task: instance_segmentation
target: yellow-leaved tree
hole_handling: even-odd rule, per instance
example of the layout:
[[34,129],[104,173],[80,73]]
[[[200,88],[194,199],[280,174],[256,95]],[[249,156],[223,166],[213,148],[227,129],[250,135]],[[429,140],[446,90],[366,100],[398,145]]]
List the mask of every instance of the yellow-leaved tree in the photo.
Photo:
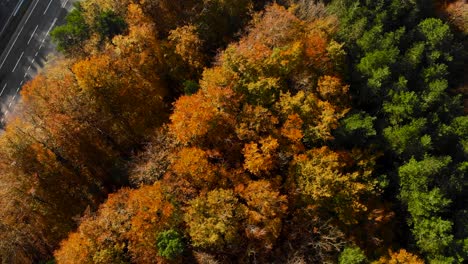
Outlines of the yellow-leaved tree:
[[[345,239],[354,225],[369,218],[366,200],[377,192],[373,178],[373,166],[375,159],[370,150],[344,149],[334,144],[334,131],[340,124],[340,120],[349,110],[348,87],[341,78],[343,46],[332,39],[335,23],[333,17],[304,21],[282,6],[274,4],[256,15],[238,42],[229,45],[219,56],[214,66],[203,71],[198,90],[180,97],[173,105],[173,111],[164,136],[158,136],[135,175],[138,181],[144,175],[156,175],[153,182],[144,177],[143,182],[154,186],[142,186],[134,193],[149,192],[153,201],[141,199],[137,205],[145,211],[132,215],[127,257],[144,262],[156,254],[170,260],[192,256],[222,261],[249,262],[285,262],[296,257],[310,262],[327,262],[343,248]],[[187,64],[196,64],[199,58],[193,52],[199,31],[185,24],[170,33],[174,52],[179,56],[184,56]],[[115,86],[124,92],[134,84],[121,85],[118,79]],[[115,82],[100,78],[99,73],[88,82]],[[205,1],[214,4],[235,4],[231,1]],[[163,154],[155,154],[154,146],[159,146]],[[187,254],[181,255],[183,243],[189,244],[185,249]],[[175,212],[174,221],[169,221],[170,212]],[[59,252],[66,252],[69,245],[65,244]],[[164,138],[168,140],[167,144],[161,143]],[[164,245],[174,245],[173,250]]]

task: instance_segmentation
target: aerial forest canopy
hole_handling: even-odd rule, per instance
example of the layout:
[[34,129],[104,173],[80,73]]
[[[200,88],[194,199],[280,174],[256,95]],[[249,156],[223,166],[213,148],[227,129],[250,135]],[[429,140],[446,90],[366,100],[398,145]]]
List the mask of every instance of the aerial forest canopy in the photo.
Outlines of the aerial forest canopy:
[[0,137],[0,262],[5,263],[336,263],[344,264],[384,263],[465,263],[468,259],[468,111],[466,77],[468,6],[461,1],[339,0],[320,2],[301,0],[267,1],[239,0],[85,0],[77,2],[64,23],[50,32],[61,55],[48,64],[42,72],[22,88],[21,99]]

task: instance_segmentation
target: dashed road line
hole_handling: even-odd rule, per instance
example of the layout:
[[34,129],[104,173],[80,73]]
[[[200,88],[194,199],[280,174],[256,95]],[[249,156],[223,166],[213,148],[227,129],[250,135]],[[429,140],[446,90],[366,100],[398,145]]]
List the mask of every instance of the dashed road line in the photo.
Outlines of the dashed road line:
[[9,22],[13,16],[16,16],[17,12],[19,9],[19,8],[23,2],[24,0],[21,1],[21,2],[16,5],[13,11],[6,22],[2,28],[1,32],[0,30],[0,35],[3,34],[3,33],[5,29],[9,23]]
[[15,65],[12,71],[13,73],[15,71],[16,67],[17,67],[19,62],[23,56],[24,55],[24,51],[23,51],[20,56]]
[[49,28],[46,34],[46,38],[48,36],[51,30],[55,24],[57,20],[57,16],[56,18],[54,18],[53,22]]
[[0,64],[0,69],[1,69],[10,53],[16,42],[24,27],[24,25],[23,25],[20,30],[20,31],[17,35],[13,43],[10,47],[10,48],[7,53],[1,65]]
[[21,1],[16,7],[14,10],[14,12],[13,16],[17,16],[16,15],[19,10],[21,6],[24,1],[25,0],[21,0]]
[[39,48],[39,50],[42,48],[45,41],[51,30],[55,24],[57,20],[57,17],[56,19],[55,17],[53,22],[46,33],[46,34],[41,42],[41,44]]
[[6,82],[2,89],[0,93],[0,97],[2,95],[7,85],[7,84]]
[[25,21],[24,25],[27,23],[30,17],[34,11],[34,10],[36,7],[39,1],[40,0],[37,0],[34,6],[33,7],[33,8],[29,14],[26,20]]
[[38,27],[38,26],[37,24],[29,39],[27,43],[28,44],[29,44],[33,37]]
[[33,8],[29,14],[29,15],[21,28],[19,32],[16,36],[6,55],[4,59],[0,65],[0,69],[2,68],[5,62],[14,46],[18,38],[21,34],[28,20],[33,12],[39,1],[40,0],[37,0]]
[[13,14],[11,15],[10,16],[2,28],[1,32],[0,30],[0,35],[3,34],[3,33],[5,29],[9,23],[9,22],[13,16]]
[[62,6],[62,8],[65,8],[67,3],[68,3],[68,0],[66,0]]
[[1,120],[2,124],[5,120],[5,119],[7,116],[9,112],[10,111],[6,110],[5,111],[3,114],[3,116]]
[[[46,40],[57,21],[59,17],[55,17],[52,23],[48,29],[41,42],[40,47],[36,50],[35,54],[30,63],[30,64],[25,72],[22,80],[17,88],[15,93],[8,103],[8,107],[5,111],[2,118],[0,120],[2,123],[5,121],[10,109],[18,96],[23,84],[27,78],[31,69],[34,65],[36,58],[39,54],[40,49],[44,46]],[[32,9],[29,9],[29,13],[23,23],[21,27],[4,57],[0,65],[0,69],[3,67],[13,48],[17,42],[19,37],[22,33],[24,29],[30,18],[34,12],[40,0],[35,0]],[[27,45],[29,45],[32,39],[37,35],[38,25],[36,25],[27,42]],[[18,67],[19,63],[24,56],[25,51],[22,51],[12,71],[14,73],[17,67]],[[53,1],[54,0],[49,0],[49,1],[42,15],[46,15]],[[24,1],[25,0],[19,0],[21,1],[13,12],[16,12],[9,17],[13,17],[20,8]],[[5,83],[0,92],[0,96],[2,96],[7,87],[7,83]],[[65,9],[69,0],[65,0],[60,6]],[[2,28],[2,32],[5,29],[6,25]]]
[[45,15],[50,6],[50,4],[51,4],[53,0],[50,0],[43,14],[44,15]]
[[14,101],[16,97],[16,93],[12,98],[9,103],[8,108],[11,108],[11,106]]

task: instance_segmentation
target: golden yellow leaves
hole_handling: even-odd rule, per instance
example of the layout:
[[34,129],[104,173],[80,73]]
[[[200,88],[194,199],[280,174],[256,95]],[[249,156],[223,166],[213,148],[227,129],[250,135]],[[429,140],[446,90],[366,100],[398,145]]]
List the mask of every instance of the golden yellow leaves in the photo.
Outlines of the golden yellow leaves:
[[93,87],[98,89],[107,86],[108,83],[112,83],[115,79],[111,76],[107,74],[107,70],[105,75],[102,73],[102,69],[109,69],[111,65],[110,57],[104,56],[99,56],[77,62],[73,67],[73,71],[77,79],[78,83],[81,87]]
[[200,80],[200,85],[202,89],[209,90],[216,88],[232,88],[235,83],[238,79],[238,78],[234,72],[224,67],[215,67],[213,68],[207,68],[203,70],[202,77]]
[[233,247],[238,241],[240,234],[238,231],[245,214],[245,207],[239,203],[232,190],[216,189],[206,194],[194,199],[190,202],[185,214],[185,221],[189,228],[189,233],[192,240],[192,244],[197,247],[215,249],[222,249],[227,246]]
[[402,263],[409,264],[424,264],[424,261],[417,256],[409,252],[404,249],[401,249],[397,252],[392,252],[390,249],[389,253],[390,257],[382,257],[377,261],[372,262],[372,264],[398,264]]
[[268,135],[277,134],[277,128],[280,123],[279,118],[270,110],[264,107],[260,106],[254,106],[247,104],[245,104],[241,112],[238,116],[238,123],[236,127],[236,134],[239,139],[246,142],[255,141],[259,140],[263,136]]
[[341,187],[342,183],[346,182],[349,177],[341,173],[342,167],[345,167],[340,161],[338,153],[332,151],[326,147],[322,147],[322,148],[310,150],[306,155],[300,155],[296,157],[296,161],[299,165],[298,184],[304,194],[309,196],[315,200],[320,200],[332,197],[337,193],[337,189]]
[[303,136],[302,128],[303,124],[303,122],[301,118],[300,118],[298,114],[292,114],[288,116],[287,120],[284,124],[281,130],[281,134],[290,140],[291,142],[298,143],[302,140]]
[[136,190],[122,189],[118,192],[109,196],[108,200],[102,205],[97,215],[84,217],[77,232],[71,234],[68,239],[62,242],[61,247],[55,254],[57,261],[61,263],[121,263],[131,257],[133,262],[140,263],[150,263],[158,258],[156,243],[157,234],[173,224],[175,212],[175,208],[166,198],[160,183],[150,186],[143,186]]
[[154,32],[151,25],[145,24],[131,27],[128,35],[115,37],[114,42],[115,46],[110,47],[102,54],[78,61],[72,69],[76,77],[77,82],[83,93],[90,97],[90,101],[94,102],[98,108],[94,111],[103,111],[107,113],[101,113],[102,119],[113,120],[121,117],[121,121],[113,125],[113,129],[121,128],[126,131],[118,131],[118,135],[133,134],[138,137],[146,135],[155,125],[159,125],[166,117],[163,99],[167,93],[167,88],[160,78],[158,72],[160,64],[159,55],[159,45],[154,36]]
[[348,98],[347,93],[348,95],[349,85],[343,85],[341,79],[335,76],[331,76],[325,75],[320,78],[318,82],[317,90],[321,97],[326,100],[341,102],[345,103],[347,101],[343,100]]
[[271,250],[282,229],[282,219],[287,211],[287,197],[274,189],[271,183],[265,180],[264,180],[250,182],[245,189],[240,190],[240,194],[247,201],[247,219],[245,228],[245,232],[248,238],[253,241],[253,244],[260,244],[258,246],[262,249]]
[[340,118],[341,118],[347,113],[348,109],[342,109],[342,105],[336,105],[331,102],[322,100],[312,93],[307,93],[303,91],[299,91],[296,95],[291,95],[289,92],[281,94],[280,98],[275,106],[278,112],[285,117],[287,117],[292,114],[297,114],[304,123],[304,135],[314,142],[321,142],[333,139],[331,132],[334,129],[338,127]]
[[[142,7],[141,5],[137,4],[129,4],[127,7],[126,22],[129,23],[130,28],[134,28],[129,31],[135,30],[134,26],[135,27],[136,27],[144,25],[153,25],[150,18],[143,12]],[[151,33],[155,34],[157,32],[155,31]],[[115,2],[120,2],[121,0],[117,1]],[[149,34],[147,37],[151,37]]]
[[208,186],[212,184],[216,179],[215,168],[208,160],[208,156],[205,151],[201,150],[202,149],[191,147],[193,148],[184,148],[180,150],[177,156],[173,162],[171,167],[173,172],[177,174],[182,177],[188,177],[195,185],[200,186]]
[[203,44],[197,33],[197,28],[191,24],[186,26],[182,26],[170,31],[168,39],[170,45],[174,47],[175,53],[181,57],[179,58],[187,63],[187,64],[195,69],[200,69],[203,67],[205,58],[201,51],[202,45]]
[[[356,214],[367,210],[362,198],[375,188],[370,178],[373,169],[347,151],[332,150],[333,130],[338,127],[340,118],[347,114],[348,88],[335,70],[335,60],[342,59],[342,45],[331,40],[331,27],[328,22],[315,21],[313,25],[306,24],[284,8],[274,5],[256,17],[247,34],[236,44],[230,45],[213,68],[204,70],[197,93],[181,96],[175,103],[167,134],[176,141],[166,155],[153,155],[154,159],[166,159],[162,166],[154,166],[146,170],[160,170],[152,180],[157,181],[156,186],[143,186],[130,193],[127,205],[116,210],[130,215],[119,232],[128,244],[123,247],[121,242],[114,243],[116,247],[99,248],[92,259],[108,259],[109,255],[116,256],[126,249],[134,262],[147,263],[157,258],[156,237],[162,230],[177,229],[190,236],[189,249],[228,252],[249,251],[249,254],[268,255],[283,238],[300,241],[298,247],[313,248],[310,252],[339,250],[343,234],[334,227],[343,223],[356,223]],[[159,52],[170,50],[164,61],[176,60],[168,71],[183,80],[195,80],[192,70],[199,71],[204,63],[201,47],[200,29],[190,24],[170,28],[168,41],[162,44],[150,35],[156,33],[153,25],[144,22],[143,11],[131,4],[127,16],[139,22],[131,23],[129,35],[114,37],[115,47],[106,53],[75,65],[74,70],[80,85],[86,91],[106,89],[112,92],[98,94],[110,98],[111,105],[116,107],[116,115],[131,116],[133,111],[138,111],[137,117],[150,117],[158,114],[147,115],[143,113],[146,94],[154,94],[150,88],[160,80],[153,69],[159,67]],[[150,76],[141,83],[139,76]],[[130,78],[122,80],[121,76],[128,73]],[[310,231],[302,236],[304,226]],[[108,70],[101,76],[100,67]],[[333,224],[322,219],[332,218]],[[178,71],[187,74],[178,76]],[[183,217],[176,215],[181,210]]]
[[[259,42],[270,48],[275,47],[283,46],[290,43],[295,39],[300,38],[304,33],[304,22],[299,19],[290,12],[287,11],[284,7],[274,4],[266,8],[265,12],[255,17],[248,35],[244,39],[248,42]],[[243,45],[242,41],[240,45]]]
[[[123,189],[116,193],[109,195],[108,201],[102,205],[98,215],[85,215],[77,232],[71,233],[71,235],[61,243],[61,248],[55,252],[55,259],[60,263],[80,264],[85,263],[95,263],[99,259],[104,260],[103,251],[114,249],[116,245],[121,245],[124,241],[125,237],[123,235],[129,228],[131,213],[126,208],[126,203],[128,199],[130,190]],[[115,252],[115,257],[118,258],[120,252]]]
[[367,179],[368,175],[356,170],[349,171],[349,167],[354,164],[345,152],[340,153],[332,150],[327,147],[323,147],[309,150],[306,154],[296,155],[295,160],[297,167],[295,177],[298,186],[305,197],[313,202],[318,204],[327,203],[329,208],[335,211],[343,222],[348,223],[355,223],[355,214],[366,210],[366,206],[360,201],[360,197],[364,194],[371,193],[374,188],[374,184]]
[[214,87],[208,87],[191,96],[182,96],[174,105],[174,112],[171,116],[171,122],[170,127],[171,131],[175,136],[177,140],[183,144],[187,144],[208,135],[212,141],[218,139],[223,140],[226,135],[226,128],[233,125],[235,118],[232,114],[237,105],[238,97],[232,90]]
[[131,227],[125,235],[129,240],[129,249],[135,262],[142,263],[148,263],[157,258],[156,238],[156,234],[169,227],[173,220],[174,212],[174,207],[164,196],[163,190],[160,183],[157,183],[152,186],[142,186],[136,191],[130,192],[128,203],[128,210],[134,214],[131,220]]
[[268,175],[271,170],[275,167],[276,161],[277,148],[279,147],[279,142],[275,139],[270,136],[260,140],[259,144],[253,142],[246,144],[243,151],[245,160],[244,163],[244,168],[253,174],[259,176],[263,174]]

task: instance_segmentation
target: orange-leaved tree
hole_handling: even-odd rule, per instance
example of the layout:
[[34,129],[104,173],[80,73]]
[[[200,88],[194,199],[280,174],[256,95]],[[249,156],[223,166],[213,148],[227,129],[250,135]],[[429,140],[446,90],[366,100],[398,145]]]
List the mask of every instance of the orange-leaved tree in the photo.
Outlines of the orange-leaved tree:
[[58,263],[127,263],[131,261],[135,263],[149,263],[158,258],[157,238],[159,233],[176,225],[178,220],[176,207],[168,200],[160,183],[150,186],[145,186],[136,190],[132,190],[125,188],[109,196],[108,200],[102,205],[96,215],[88,215],[81,219],[80,228],[61,243],[61,249],[55,252],[55,257]]
[[[156,136],[155,146],[160,146],[163,154],[153,154],[154,162],[150,155],[158,150],[149,147],[148,155],[137,170],[137,177],[147,184],[156,184],[135,191],[164,186],[161,190],[153,190],[172,202],[159,211],[149,206],[153,202],[143,199],[138,203],[145,209],[141,218],[134,216],[130,223],[138,228],[131,231],[132,239],[128,247],[132,259],[144,259],[157,253],[165,258],[174,256],[168,248],[145,249],[149,245],[154,245],[155,233],[162,233],[159,245],[167,245],[172,241],[176,246],[174,252],[181,253],[179,234],[191,245],[185,249],[200,257],[209,254],[221,260],[272,262],[287,260],[299,255],[308,261],[327,261],[343,248],[347,230],[361,220],[368,217],[366,198],[372,197],[377,190],[373,178],[373,163],[375,159],[370,150],[344,149],[334,142],[334,131],[339,125],[340,120],[349,110],[348,86],[342,81],[343,46],[333,40],[334,19],[324,18],[306,22],[296,17],[293,13],[278,5],[271,5],[255,16],[246,33],[238,42],[229,45],[212,68],[204,69],[198,91],[180,97],[175,103],[165,136]],[[182,211],[181,223],[169,223],[160,216],[173,211]],[[99,81],[113,83],[97,73],[88,83]],[[164,204],[159,198],[154,198],[159,208]],[[152,222],[151,214],[157,220],[162,222]],[[185,52],[180,45],[179,54]],[[147,178],[140,175],[156,175]],[[168,144],[161,142],[165,138]]]

